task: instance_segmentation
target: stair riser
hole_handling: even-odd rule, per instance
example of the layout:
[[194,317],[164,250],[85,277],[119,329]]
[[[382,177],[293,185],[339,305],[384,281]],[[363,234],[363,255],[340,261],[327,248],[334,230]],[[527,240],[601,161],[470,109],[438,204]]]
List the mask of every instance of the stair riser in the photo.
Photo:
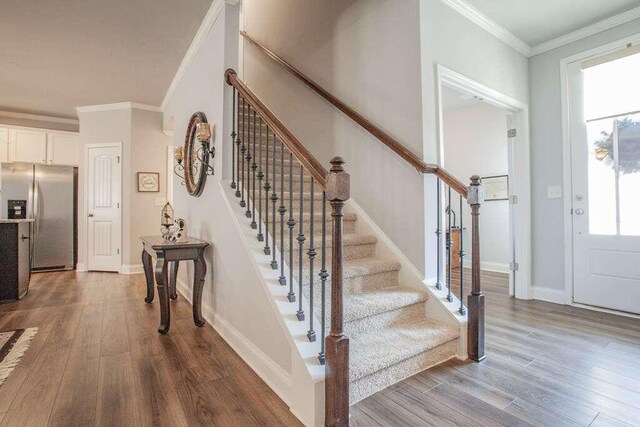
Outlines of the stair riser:
[[[344,234],[350,234],[355,233],[356,223],[356,220],[344,220]],[[314,222],[314,236],[316,236],[317,244],[317,248],[321,241],[321,233],[322,221],[319,219]],[[305,220],[303,224],[303,232],[307,239],[310,232],[310,222]],[[276,224],[276,230],[275,235],[278,243],[280,239],[280,222],[278,217]],[[294,229],[294,239],[298,237],[300,227],[297,224]],[[285,240],[289,238],[289,231],[285,222],[284,231]],[[268,231],[271,236],[273,227],[270,214],[269,229]],[[330,230],[330,218],[328,215],[327,220],[327,229]],[[266,228],[263,222],[263,234],[266,234]],[[251,218],[246,218],[247,221],[251,222]]]
[[382,330],[395,325],[399,323],[424,318],[425,314],[425,307],[424,303],[419,303],[409,306],[361,319],[345,323],[345,331],[348,336],[355,336],[359,334],[368,333],[378,330]]
[[[372,243],[372,244],[355,245],[343,246],[343,258],[346,260],[360,259],[374,256],[376,245]],[[317,254],[315,260],[316,266],[321,260],[321,239],[316,239],[316,250]],[[332,252],[330,242],[327,242],[327,248],[326,253],[327,265],[329,265],[332,256]],[[293,251],[294,257],[294,265],[297,266],[299,253],[298,247],[295,247]],[[306,243],[303,251],[303,255],[305,258],[305,265],[307,265],[309,259],[307,253],[308,249],[309,249]],[[285,250],[286,256],[288,260],[288,250]],[[294,237],[294,246],[296,245],[295,236]],[[288,234],[285,235],[286,239],[288,239]]]
[[[343,280],[343,287],[346,293],[355,293],[351,290],[359,288],[364,289],[369,291],[373,291],[398,285],[398,275],[397,271],[377,273],[354,277],[345,277]],[[303,287],[309,288],[309,275],[308,271],[305,271],[303,277]],[[320,267],[314,267],[314,285],[319,283],[319,278],[317,275],[320,271]],[[331,285],[331,277],[329,276],[327,280],[327,289],[330,289]],[[294,271],[294,277],[297,281],[298,274],[295,268]],[[318,289],[314,289],[317,297],[320,295]],[[327,268],[330,274],[330,267],[328,264]],[[319,264],[315,263],[314,266]]]
[[[285,179],[281,188],[281,184],[280,175],[276,174],[276,193],[279,198],[283,187],[285,192],[288,193],[291,187],[288,179]],[[256,172],[256,194],[258,194],[259,188],[262,187],[264,192],[264,186],[267,181],[264,177],[260,183]],[[296,181],[293,181],[293,190],[294,198],[298,198],[295,193],[300,193],[300,180]],[[316,183],[314,183],[314,193],[319,200],[323,192],[322,188]],[[311,188],[310,181],[305,181],[303,185],[303,193],[310,193]],[[274,185],[273,177],[272,173],[269,173],[270,194],[272,193]],[[253,176],[251,175],[247,182],[247,186],[251,185],[251,190],[253,187]],[[284,197],[289,197],[286,193]]]

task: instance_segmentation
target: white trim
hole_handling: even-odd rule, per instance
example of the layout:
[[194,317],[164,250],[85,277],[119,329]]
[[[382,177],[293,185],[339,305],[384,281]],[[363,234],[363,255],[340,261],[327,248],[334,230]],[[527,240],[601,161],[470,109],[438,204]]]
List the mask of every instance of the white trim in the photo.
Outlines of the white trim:
[[140,274],[144,272],[143,265],[141,264],[122,264],[119,272],[122,274],[128,275],[133,274]]
[[129,102],[119,102],[121,103],[102,104],[98,105],[84,106],[77,107],[76,109],[78,113],[82,113],[95,112],[115,110],[128,109],[133,109],[144,110],[154,112],[161,112],[161,107],[144,104]]
[[76,268],[76,272],[86,272],[88,271],[85,263],[77,263]]
[[[161,112],[165,110],[174,92],[184,76],[189,66],[195,57],[203,42],[210,30],[212,28],[224,7],[225,0],[214,0],[211,5],[189,47],[173,79],[166,92],[160,108]],[[238,1],[230,0],[225,3],[232,5]]]
[[568,89],[567,72],[568,65],[574,62],[605,54],[622,48],[629,44],[640,43],[640,35],[637,34],[561,59],[560,63],[562,120],[562,141],[563,163],[563,204],[564,210],[563,214],[564,222],[564,264],[565,268],[564,289],[564,304],[573,304],[573,224],[571,211],[573,204],[572,165],[571,160],[571,143],[569,127]]
[[631,21],[640,18],[640,7],[635,8],[595,23],[575,31],[537,45],[531,49],[531,56],[537,55],[557,48],[574,42],[593,35],[602,32]]
[[536,286],[532,286],[532,294],[534,299],[563,305],[565,304],[564,297],[564,291],[562,290]]
[[531,47],[526,43],[502,26],[494,21],[472,6],[467,3],[463,0],[441,0],[442,2],[458,12],[462,15],[514,49],[527,57],[531,56]]
[[[288,405],[292,387],[292,379],[290,375],[267,355],[243,335],[232,325],[222,317],[216,314],[210,306],[206,305],[203,308],[203,317],[232,348],[273,391]],[[192,303],[191,293],[189,288],[181,279],[177,279],[176,290],[190,303]]]
[[481,270],[486,271],[504,273],[509,273],[510,271],[509,264],[507,263],[502,263],[485,261],[481,261],[480,263],[481,267],[480,266]]
[[11,118],[24,119],[43,122],[54,123],[63,123],[68,124],[79,125],[79,120],[70,118],[56,117],[23,113],[7,111],[0,111],[0,117]]
[[443,153],[444,141],[443,137],[442,90],[442,85],[446,84],[460,90],[483,98],[485,102],[514,113],[514,126],[517,130],[517,149],[514,155],[517,166],[515,170],[513,192],[518,196],[519,202],[514,207],[514,221],[516,221],[515,242],[516,261],[519,265],[519,273],[515,275],[515,296],[520,299],[528,299],[532,298],[531,286],[532,282],[531,264],[531,187],[529,117],[528,105],[520,101],[479,83],[437,63],[436,68],[436,106],[438,123],[438,163],[443,165]]

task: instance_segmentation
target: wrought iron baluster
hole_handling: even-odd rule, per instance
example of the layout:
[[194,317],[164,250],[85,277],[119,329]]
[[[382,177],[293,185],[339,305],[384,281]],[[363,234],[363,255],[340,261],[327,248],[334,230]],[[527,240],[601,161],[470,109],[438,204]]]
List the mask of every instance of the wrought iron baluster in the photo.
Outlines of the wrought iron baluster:
[[281,162],[280,171],[280,205],[278,211],[280,215],[280,271],[279,282],[281,286],[286,286],[286,279],[284,271],[284,218],[286,211],[284,196],[285,192],[284,185],[284,152],[285,148],[283,143],[281,143],[280,164]]
[[296,315],[299,321],[303,321],[305,317],[304,311],[302,305],[303,270],[303,249],[305,238],[303,227],[303,210],[304,206],[303,202],[304,180],[303,182],[304,172],[302,165],[300,167],[300,189],[299,212],[299,232],[297,239],[299,246],[299,257],[298,262],[299,274],[298,278],[299,288],[299,307]]
[[319,362],[324,365],[326,361],[325,348],[326,320],[326,282],[328,275],[329,277],[326,267],[326,194],[323,190],[322,207],[322,227],[321,250],[321,269],[319,275],[321,282],[321,305],[320,309],[321,311],[321,350],[318,356]]
[[256,112],[254,109],[253,114],[253,121],[252,126],[253,130],[252,139],[253,146],[252,151],[252,162],[251,166],[252,174],[252,190],[251,203],[252,211],[251,215],[252,219],[251,226],[252,229],[257,229],[256,214],[256,173],[257,168],[256,159]]
[[464,258],[465,254],[463,248],[463,198],[461,194],[459,197],[459,227],[460,232],[459,235],[459,246],[460,268],[460,302],[459,313],[465,316],[466,310],[463,304],[465,295],[464,294]]
[[270,264],[272,269],[276,270],[278,268],[278,264],[276,258],[276,254],[275,250],[276,246],[276,214],[278,197],[277,194],[277,180],[276,175],[277,157],[277,151],[276,136],[274,133],[273,156],[273,176],[272,174],[273,191],[271,196],[272,206],[272,253],[273,257]]
[[440,178],[437,178],[437,226],[436,230],[437,242],[437,270],[436,285],[436,289],[440,290],[442,289],[441,274],[441,237],[442,233],[441,220],[441,185]]
[[447,247],[447,259],[448,265],[447,288],[448,288],[447,301],[452,302],[453,298],[451,290],[452,261],[453,244],[451,215],[452,211],[451,187],[449,185],[448,190],[448,224]]
[[235,144],[237,133],[236,134],[237,117],[238,119],[236,108],[236,99],[237,93],[235,88],[233,88],[232,95],[233,100],[232,103],[232,131],[231,135],[232,155],[232,175],[231,188],[234,189],[236,188],[235,175],[235,160],[236,156],[235,151]]
[[292,179],[293,171],[293,156],[291,152],[289,154],[289,219],[287,223],[289,230],[289,287],[288,300],[291,302],[295,302],[295,294],[293,290],[293,271],[294,267],[293,262],[293,230],[296,224],[296,223],[293,217],[293,177]]
[[269,196],[269,191],[271,188],[269,181],[269,128],[270,127],[266,126],[266,161],[265,172],[266,170],[265,179],[265,183],[264,187],[265,193],[265,230],[267,234],[264,239],[265,245],[263,251],[265,255],[271,255],[271,250],[269,246],[268,229],[269,231],[269,208],[268,204]]
[[246,204],[244,196],[246,185],[245,175],[244,160],[246,148],[245,147],[246,138],[247,134],[246,129],[246,110],[247,106],[246,99],[243,98],[242,119],[242,135],[241,142],[242,146],[240,151],[239,168],[241,167],[241,178],[242,182],[241,191],[240,190],[241,195],[240,206],[245,208]]
[[262,130],[263,126],[262,121],[262,117],[259,117],[259,161],[258,182],[259,191],[258,204],[258,215],[259,215],[257,240],[260,242],[264,241],[264,236],[262,232],[262,224],[263,220],[262,211],[262,196],[263,186],[262,182],[264,177],[264,174],[262,169],[263,165],[263,155],[262,134]]
[[310,184],[311,201],[310,202],[310,215],[309,248],[307,254],[309,258],[309,277],[310,283],[309,292],[309,330],[307,334],[309,341],[314,342],[316,339],[316,335],[313,328],[314,288],[314,259],[317,254],[314,243],[314,224],[315,220],[314,215],[314,179],[312,176]]
[[241,195],[240,186],[240,170],[241,146],[240,148],[241,141],[240,134],[241,136],[240,120],[240,116],[242,109],[240,105],[241,99],[244,106],[244,98],[241,98],[238,93],[238,108],[236,112],[236,119],[238,127],[238,131],[237,136],[235,142],[235,146],[234,160],[236,167],[236,173],[237,179],[235,195],[238,199]]
[[245,216],[248,218],[252,217],[249,203],[251,195],[251,162],[252,158],[251,151],[251,126],[250,116],[251,114],[251,107],[249,104],[249,108],[245,119],[247,122],[247,154],[245,158],[247,163],[246,168],[247,177],[246,175],[247,183],[247,200]]

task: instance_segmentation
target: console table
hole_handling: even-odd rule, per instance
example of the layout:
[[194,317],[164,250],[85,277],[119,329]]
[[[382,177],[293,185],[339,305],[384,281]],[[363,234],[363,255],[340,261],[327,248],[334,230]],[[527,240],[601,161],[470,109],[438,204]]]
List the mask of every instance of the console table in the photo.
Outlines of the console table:
[[[161,318],[160,326],[158,331],[164,335],[170,330],[170,308],[169,299],[177,299],[176,280],[180,261],[194,261],[194,277],[192,302],[194,323],[198,326],[203,326],[205,322],[202,316],[201,309],[202,292],[207,268],[204,258],[204,250],[210,243],[191,237],[186,243],[176,243],[167,241],[161,236],[140,237],[143,244],[142,259],[146,280],[147,290],[146,303],[151,303],[154,298],[154,274],[158,290]],[[173,262],[170,279],[168,272],[169,262]],[[153,256],[157,259],[154,270],[152,266]]]

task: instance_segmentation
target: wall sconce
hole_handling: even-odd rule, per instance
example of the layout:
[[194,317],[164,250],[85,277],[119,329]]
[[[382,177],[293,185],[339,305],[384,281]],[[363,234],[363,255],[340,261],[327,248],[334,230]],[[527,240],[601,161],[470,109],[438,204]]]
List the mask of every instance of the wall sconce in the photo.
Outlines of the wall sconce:
[[182,164],[184,157],[184,146],[176,146],[173,153],[174,159],[178,162],[174,167],[174,174],[179,177],[182,181],[181,180],[181,185],[185,186],[184,175],[184,167]]
[[196,156],[202,167],[206,168],[207,175],[214,175],[214,169],[210,162],[212,162],[215,156],[215,147],[209,147],[209,142],[212,138],[213,126],[205,122],[196,124],[196,137],[201,145],[196,152]]

